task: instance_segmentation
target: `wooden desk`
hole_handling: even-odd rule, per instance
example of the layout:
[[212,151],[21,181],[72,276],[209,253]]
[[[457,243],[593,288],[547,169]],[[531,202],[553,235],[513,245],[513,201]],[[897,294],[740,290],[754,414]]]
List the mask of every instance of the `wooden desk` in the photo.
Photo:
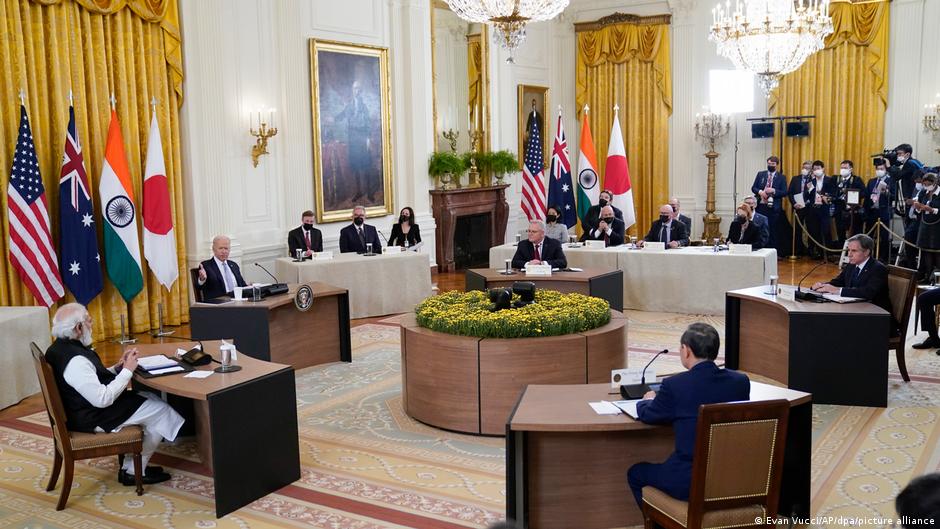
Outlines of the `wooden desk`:
[[[291,366],[258,360],[241,354],[236,362],[243,370],[229,373],[216,373],[204,379],[186,378],[181,373],[150,379],[134,375],[135,382],[166,393],[190,399],[193,405],[198,449],[202,463],[212,471],[215,494],[216,516],[221,517],[262,497],[300,479],[299,438],[297,422],[294,370]],[[141,356],[164,354],[172,357],[180,344],[138,344]],[[203,342],[206,352],[218,358],[220,341]],[[211,370],[219,365],[213,363],[196,369]]]
[[199,340],[233,339],[238,351],[258,359],[288,364],[297,369],[336,361],[351,362],[351,343],[349,317],[348,290],[319,282],[310,282],[315,298],[309,311],[301,312],[294,305],[294,296],[299,284],[290,284],[288,293],[269,297],[258,302],[236,301],[219,305],[196,303],[190,307],[190,321],[192,338]]
[[555,290],[565,293],[579,293],[601,298],[608,301],[611,309],[622,311],[623,303],[623,271],[595,268],[586,268],[579,272],[553,272],[551,276],[526,276],[524,272],[516,271],[515,275],[501,275],[502,270],[492,269],[470,269],[466,271],[465,280],[465,290],[485,290],[489,288],[511,287],[514,282],[521,281],[531,281],[536,283],[537,288]]
[[[529,385],[521,397],[507,425],[507,516],[529,529],[598,529],[643,524],[643,517],[626,483],[626,472],[635,462],[664,462],[674,449],[674,437],[671,426],[654,426],[641,423],[625,415],[597,415],[587,403],[595,401],[619,399],[619,395],[608,395],[609,384],[588,384],[584,385]],[[808,517],[810,502],[811,429],[812,425],[811,395],[751,381],[751,400],[789,399],[791,405],[784,465],[780,512]]]
[[852,303],[848,304],[789,301],[763,293],[766,287],[755,287],[727,292],[726,298],[726,321],[725,358],[727,367],[765,376],[795,389],[812,393],[815,403],[863,406],[887,407],[887,374],[890,313],[870,303]]

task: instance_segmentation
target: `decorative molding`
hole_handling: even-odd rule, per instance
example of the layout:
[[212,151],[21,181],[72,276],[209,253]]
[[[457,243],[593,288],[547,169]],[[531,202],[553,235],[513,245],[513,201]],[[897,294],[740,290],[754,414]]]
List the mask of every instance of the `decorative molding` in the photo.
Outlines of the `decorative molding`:
[[609,26],[619,24],[654,25],[661,24],[671,24],[672,14],[667,14],[648,16],[641,16],[617,12],[592,22],[575,23],[575,32],[594,31]]

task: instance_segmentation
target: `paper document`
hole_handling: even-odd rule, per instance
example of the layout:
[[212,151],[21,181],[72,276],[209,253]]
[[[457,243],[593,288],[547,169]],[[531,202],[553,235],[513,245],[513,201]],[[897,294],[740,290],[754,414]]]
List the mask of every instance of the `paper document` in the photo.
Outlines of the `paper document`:
[[154,355],[150,356],[142,357],[138,359],[138,365],[147,371],[153,372],[156,369],[178,366],[177,362],[163,355]]
[[583,272],[583,269],[581,268],[574,267],[570,267],[566,269],[567,271],[576,272]]
[[833,294],[824,294],[821,296],[831,302],[842,303],[847,303],[862,302],[866,300],[864,298],[848,297],[844,297],[839,295]]
[[802,191],[801,193],[795,194],[794,197],[795,204],[798,205],[805,206],[805,202],[804,197]]
[[196,378],[200,379],[210,377],[213,373],[213,371],[193,371],[183,376],[186,378]]
[[621,409],[616,406],[612,403],[607,401],[600,401],[598,402],[589,402],[589,404],[595,412],[599,415],[614,415],[622,413]]
[[160,375],[173,372],[184,371],[184,368],[176,364],[175,366],[157,369],[147,369],[148,372],[153,375]]
[[637,403],[641,400],[639,399],[635,400],[626,400],[616,401],[612,403],[615,406],[621,410],[623,410],[626,414],[635,419],[638,419]]

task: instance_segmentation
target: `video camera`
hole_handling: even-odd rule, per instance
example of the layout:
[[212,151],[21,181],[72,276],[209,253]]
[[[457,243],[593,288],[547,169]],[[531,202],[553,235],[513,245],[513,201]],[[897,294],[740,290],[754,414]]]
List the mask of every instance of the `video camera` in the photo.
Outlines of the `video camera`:
[[888,161],[888,166],[895,166],[900,165],[898,161],[896,150],[885,148],[882,153],[872,155],[873,160],[873,164],[877,165],[880,159],[884,159]]

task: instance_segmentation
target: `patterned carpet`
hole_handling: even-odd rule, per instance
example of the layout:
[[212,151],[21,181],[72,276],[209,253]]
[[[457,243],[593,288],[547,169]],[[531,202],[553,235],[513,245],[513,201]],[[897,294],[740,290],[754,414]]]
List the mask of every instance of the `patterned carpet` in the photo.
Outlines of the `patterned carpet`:
[[[384,324],[370,324],[353,328],[354,362],[304,370],[296,376],[303,479],[218,521],[214,518],[212,481],[198,462],[192,438],[162,445],[154,463],[172,468],[173,481],[150,487],[142,498],[115,482],[116,459],[107,458],[76,463],[76,481],[66,511],[54,511],[58,491],[44,492],[51,465],[52,446],[44,413],[0,422],[0,527],[74,528],[78,527],[251,528],[280,527],[335,528],[438,528],[483,527],[503,517],[505,496],[503,439],[461,435],[430,428],[405,416],[401,407],[398,328]],[[940,407],[940,356],[911,350],[907,363],[916,380],[905,385],[892,366],[888,409],[814,406],[813,511],[820,516],[893,516],[893,497],[914,475],[940,470],[940,429],[935,424]],[[661,374],[682,370],[676,352],[680,331],[694,319],[684,315],[629,312],[630,365],[641,365],[665,346],[672,352],[657,362]],[[709,316],[706,320],[723,331],[723,319]]]

